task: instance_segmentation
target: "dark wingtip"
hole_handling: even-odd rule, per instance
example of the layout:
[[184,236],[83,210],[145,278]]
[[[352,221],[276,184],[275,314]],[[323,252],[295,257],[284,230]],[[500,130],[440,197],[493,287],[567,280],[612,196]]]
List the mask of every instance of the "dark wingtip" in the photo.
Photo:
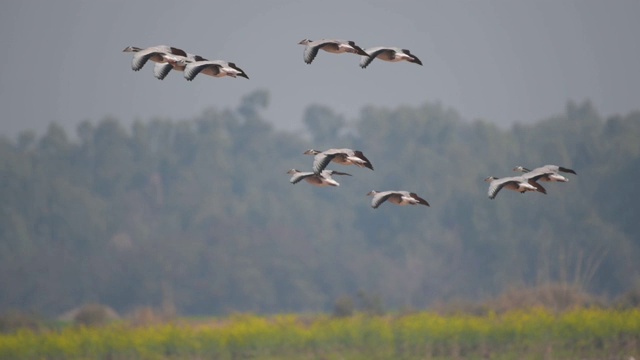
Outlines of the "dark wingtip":
[[560,167],[559,166],[559,170],[563,172],[570,173],[577,175],[577,173],[573,170],[568,168]]

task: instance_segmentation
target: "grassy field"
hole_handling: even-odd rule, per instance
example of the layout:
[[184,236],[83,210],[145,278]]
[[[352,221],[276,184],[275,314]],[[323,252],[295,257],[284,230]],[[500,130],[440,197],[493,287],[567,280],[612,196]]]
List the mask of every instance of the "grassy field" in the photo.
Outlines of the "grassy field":
[[137,326],[123,320],[98,327],[64,326],[55,330],[21,330],[7,334],[0,334],[0,359],[250,359],[523,359],[619,359],[640,358],[640,310],[578,309],[557,314],[541,309],[477,316],[468,314],[440,315],[428,312],[419,312],[402,315],[369,316],[361,315],[339,318],[322,315],[315,316],[283,315],[265,317],[246,314],[239,314],[224,318],[191,320],[183,319],[167,323]]

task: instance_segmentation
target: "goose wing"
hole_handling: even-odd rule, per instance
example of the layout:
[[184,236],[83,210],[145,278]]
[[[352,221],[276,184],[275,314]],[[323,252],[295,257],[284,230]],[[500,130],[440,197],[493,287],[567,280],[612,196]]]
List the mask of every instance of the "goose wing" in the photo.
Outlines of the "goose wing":
[[360,60],[360,67],[364,69],[365,68],[379,55],[385,52],[393,51],[386,47],[373,47],[365,50],[365,52],[369,55],[367,56],[362,56]]
[[529,179],[528,182],[531,185],[535,187],[536,187],[536,191],[544,194],[548,194],[547,193],[546,189],[535,180],[533,179]]
[[343,172],[332,170],[323,170],[320,174],[324,177],[330,177],[334,175],[343,175],[352,176],[351,174]]
[[365,161],[366,162],[365,165],[366,167],[372,170],[374,170],[374,169],[371,163],[367,157],[361,152],[363,151],[356,150],[355,152],[354,150],[354,155],[359,158]]
[[310,64],[311,64],[317,55],[319,50],[321,46],[325,45],[329,41],[313,41],[306,45],[304,51],[303,56],[305,63]]
[[220,74],[221,64],[211,61],[199,61],[187,64],[184,70],[184,77],[189,81],[193,80],[197,74],[202,73],[213,76]]
[[568,168],[562,167],[559,166],[559,171],[567,173],[571,173],[575,175],[577,175],[577,173],[573,170]]
[[543,168],[539,168],[532,171],[524,173],[521,177],[525,179],[532,186],[536,187],[536,191],[543,193],[544,194],[548,194],[545,188],[537,182],[540,178],[547,177],[553,174],[553,172],[548,170],[545,171]]
[[248,75],[240,68],[234,63],[230,62],[229,61],[228,66],[234,69],[239,72],[237,75],[238,76],[245,77],[243,78],[249,79]]
[[415,193],[411,192],[410,195],[413,198],[417,200],[419,204],[425,205],[429,207],[430,207],[430,204],[424,199],[419,196]]
[[154,66],[154,75],[157,79],[162,80],[166,77],[173,68],[173,67],[174,66],[169,63],[156,63]]
[[364,50],[360,47],[361,46],[356,45],[354,41],[346,41],[346,43],[356,50],[356,54],[364,56],[371,56]]
[[419,58],[413,54],[407,49],[401,49],[402,52],[407,55],[411,57],[411,60],[409,60],[410,62],[415,63],[420,65],[424,65],[423,64]]
[[571,173],[575,175],[577,175],[577,174],[574,170],[564,167],[556,165],[546,165],[542,168],[546,168],[556,172],[556,173],[559,172]]
[[147,52],[141,51],[135,53],[132,60],[132,70],[137,71],[139,71],[145,65],[152,55],[157,54],[157,52]]
[[387,200],[392,196],[399,196],[399,194],[393,191],[385,191],[377,193],[373,196],[371,203],[372,208],[378,208],[381,204]]
[[497,195],[498,192],[506,185],[510,183],[515,184],[517,184],[517,182],[510,178],[502,178],[491,181],[488,191],[488,196],[490,199],[494,199]]
[[294,173],[291,178],[290,181],[292,184],[295,184],[308,177],[314,175],[314,173],[312,172],[296,172],[298,173]]
[[331,153],[321,152],[314,156],[313,169],[314,173],[321,173],[328,165],[338,153]]

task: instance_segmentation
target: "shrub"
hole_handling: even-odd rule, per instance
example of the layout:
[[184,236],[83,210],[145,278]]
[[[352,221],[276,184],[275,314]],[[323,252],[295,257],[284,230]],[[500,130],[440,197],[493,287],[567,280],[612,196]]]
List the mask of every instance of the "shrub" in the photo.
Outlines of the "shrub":
[[113,318],[117,318],[117,316],[113,310],[106,306],[99,304],[88,304],[80,308],[77,312],[73,318],[73,320],[76,325],[87,326],[99,326],[107,324],[109,320]]
[[44,327],[44,323],[42,319],[38,316],[31,314],[18,311],[13,311],[0,315],[0,333],[11,333],[23,329],[38,330]]
[[354,311],[354,305],[353,301],[351,297],[346,295],[343,295],[337,299],[334,305],[333,316],[338,317],[349,317],[353,315]]

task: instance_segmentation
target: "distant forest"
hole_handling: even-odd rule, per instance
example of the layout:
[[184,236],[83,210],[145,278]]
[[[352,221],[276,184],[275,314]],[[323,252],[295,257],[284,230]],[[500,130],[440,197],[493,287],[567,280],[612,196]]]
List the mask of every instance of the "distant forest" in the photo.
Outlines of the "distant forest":
[[[339,298],[367,294],[378,299],[385,309],[421,308],[453,299],[481,300],[512,288],[554,283],[570,284],[593,294],[611,298],[638,286],[640,277],[640,112],[602,117],[590,102],[567,104],[563,112],[532,124],[502,128],[488,121],[463,119],[456,111],[437,103],[391,108],[364,106],[357,119],[347,119],[324,105],[309,105],[302,119],[308,131],[305,135],[276,130],[263,114],[270,96],[262,90],[247,94],[236,109],[212,109],[189,121],[153,119],[124,127],[116,118],[80,124],[73,135],[53,122],[42,135],[28,130],[13,138],[0,137],[0,312],[15,309],[55,315],[86,303],[104,303],[123,313],[143,306],[170,307],[182,315],[217,315],[241,310],[261,313],[330,311]],[[340,187],[318,188],[304,182],[291,185],[287,169],[310,170],[313,157],[302,154],[306,150],[339,147],[362,150],[376,170],[331,164],[329,168],[354,175],[339,177]],[[512,176],[514,166],[534,167],[552,163],[577,170],[568,183],[546,183],[547,195],[503,190],[494,201],[487,198],[486,176]],[[367,192],[371,190],[410,190],[428,200],[432,207],[386,204],[372,210]]]

